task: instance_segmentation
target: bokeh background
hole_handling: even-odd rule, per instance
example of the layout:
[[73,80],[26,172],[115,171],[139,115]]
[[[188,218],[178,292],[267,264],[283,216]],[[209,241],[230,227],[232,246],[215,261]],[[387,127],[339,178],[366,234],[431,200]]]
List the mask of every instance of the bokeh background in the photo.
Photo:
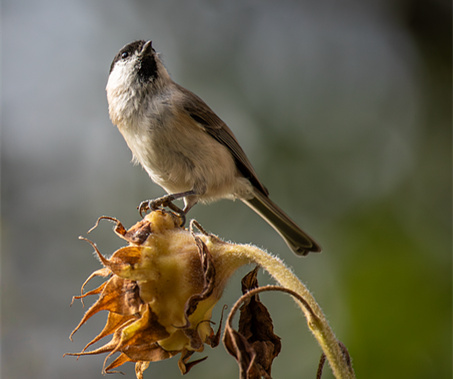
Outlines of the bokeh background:
[[[203,98],[232,128],[275,201],[323,245],[323,253],[301,259],[293,256],[276,233],[240,202],[223,201],[207,206],[197,206],[191,213],[205,228],[230,240],[255,243],[282,257],[309,287],[325,311],[339,339],[349,348],[358,378],[451,378],[451,334],[451,2],[442,0],[243,1],[153,1],[3,0],[1,6],[2,111],[1,120],[1,378],[101,378],[102,356],[80,358],[62,357],[63,353],[79,351],[103,326],[105,314],[94,317],[69,341],[68,336],[85,311],[79,303],[68,306],[85,278],[100,266],[89,245],[79,240],[102,214],[116,216],[128,227],[138,220],[137,203],[163,194],[141,168],[131,165],[131,155],[119,132],[109,121],[104,88],[112,58],[123,45],[135,39],[152,39],[174,79]],[[283,339],[283,349],[273,366],[275,378],[314,378],[320,352],[292,300],[281,295],[262,295],[274,318],[276,331]],[[238,372],[235,361],[220,347],[204,351],[210,357],[187,375],[193,378],[236,378]],[[106,222],[90,236],[106,256],[122,245]],[[175,359],[150,365],[145,378],[180,378]],[[242,271],[233,278],[222,302],[230,305],[239,295]],[[134,378],[133,364],[122,367],[128,378]]]

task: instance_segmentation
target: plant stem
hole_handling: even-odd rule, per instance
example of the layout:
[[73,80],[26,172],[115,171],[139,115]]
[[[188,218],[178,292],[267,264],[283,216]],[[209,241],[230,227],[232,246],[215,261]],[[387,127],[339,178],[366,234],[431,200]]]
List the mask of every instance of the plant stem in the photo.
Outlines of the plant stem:
[[[341,379],[354,379],[355,375],[353,369],[348,364],[347,359],[340,346],[338,341],[329,325],[327,320],[319,305],[306,287],[288,267],[277,257],[265,252],[257,247],[252,245],[241,245],[231,244],[229,253],[222,256],[227,257],[232,260],[232,264],[236,265],[238,261],[258,264],[270,274],[281,286],[290,290],[298,294],[304,301],[297,298],[293,297],[306,316],[307,322],[309,327],[322,349],[329,363],[336,378]],[[224,251],[225,253],[225,246],[223,246]]]

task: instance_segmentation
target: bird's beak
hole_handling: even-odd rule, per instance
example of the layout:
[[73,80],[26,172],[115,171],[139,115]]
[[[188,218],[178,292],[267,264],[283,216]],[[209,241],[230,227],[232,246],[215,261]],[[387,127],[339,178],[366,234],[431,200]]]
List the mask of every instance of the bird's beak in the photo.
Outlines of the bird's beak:
[[152,41],[147,41],[144,45],[141,52],[140,53],[141,56],[151,55],[153,50],[152,45]]

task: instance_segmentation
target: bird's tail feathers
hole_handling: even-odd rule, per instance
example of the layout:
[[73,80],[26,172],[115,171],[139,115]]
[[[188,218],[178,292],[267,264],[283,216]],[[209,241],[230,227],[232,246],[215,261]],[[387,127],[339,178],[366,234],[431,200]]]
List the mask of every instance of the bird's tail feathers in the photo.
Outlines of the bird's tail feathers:
[[257,190],[255,190],[253,199],[243,199],[242,201],[250,207],[272,226],[282,237],[290,248],[295,254],[304,256],[311,252],[320,252],[321,250],[320,246],[291,220],[269,197]]

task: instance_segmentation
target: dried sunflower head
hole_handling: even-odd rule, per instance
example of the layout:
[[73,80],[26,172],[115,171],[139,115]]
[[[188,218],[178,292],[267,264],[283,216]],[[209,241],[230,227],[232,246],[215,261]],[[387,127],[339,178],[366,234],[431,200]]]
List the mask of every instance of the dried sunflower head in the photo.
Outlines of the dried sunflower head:
[[[82,299],[90,295],[99,295],[98,299],[88,310],[70,337],[92,316],[102,310],[108,310],[107,322],[103,330],[79,353],[67,354],[77,356],[106,353],[103,372],[110,373],[126,362],[135,362],[137,379],[141,379],[150,362],[166,359],[180,354],[178,365],[183,375],[205,358],[188,362],[193,353],[203,351],[205,344],[215,347],[220,341],[220,327],[215,334],[210,321],[213,308],[219,300],[229,279],[236,269],[248,263],[254,263],[265,269],[280,285],[257,288],[256,271],[246,276],[243,282],[244,294],[233,307],[228,318],[223,340],[228,352],[235,357],[239,366],[241,378],[251,379],[270,376],[272,362],[279,353],[281,345],[280,338],[274,334],[270,315],[257,296],[258,292],[273,291],[285,292],[291,295],[304,313],[310,329],[320,345],[336,377],[355,378],[350,358],[345,347],[337,340],[318,304],[303,283],[277,258],[252,245],[241,245],[224,242],[215,236],[206,234],[200,226],[193,222],[201,232],[196,234],[179,226],[181,219],[170,213],[156,209],[127,231],[116,218],[101,217],[116,222],[115,232],[130,244],[118,250],[108,259],[101,254],[94,244],[90,242],[104,267],[94,272],[82,286],[82,294],[73,298]],[[97,275],[107,280],[97,288],[85,293],[84,288],[87,282]],[[231,319],[241,303],[246,304],[242,307],[238,332],[232,330]],[[112,334],[110,341],[95,350],[87,351],[87,347]],[[119,354],[110,364],[106,363],[113,354]],[[322,371],[323,360],[321,360],[318,377]]]
[[[130,244],[118,250],[108,259],[103,256],[92,242],[91,243],[104,267],[94,272],[82,286],[82,294],[74,298],[81,299],[91,295],[99,295],[98,299],[88,310],[70,337],[92,316],[102,310],[108,310],[107,323],[102,331],[80,353],[70,354],[79,356],[93,354],[108,353],[104,366],[104,372],[112,372],[116,368],[126,362],[136,362],[136,377],[140,378],[150,362],[166,359],[182,353],[178,364],[183,374],[199,361],[187,362],[193,353],[203,351],[204,345],[216,346],[220,340],[219,332],[214,333],[210,322],[212,310],[220,298],[230,276],[239,267],[248,262],[245,258],[235,258],[227,252],[231,246],[215,237],[204,234],[195,234],[179,226],[180,220],[173,214],[159,210],[151,213],[127,231],[117,219],[102,217],[116,222],[115,232]],[[89,280],[97,276],[109,278],[96,289],[84,293],[84,287]],[[103,338],[112,334],[110,341],[95,350],[87,351],[88,347]],[[106,361],[115,353],[119,353],[115,360],[107,366]]]

